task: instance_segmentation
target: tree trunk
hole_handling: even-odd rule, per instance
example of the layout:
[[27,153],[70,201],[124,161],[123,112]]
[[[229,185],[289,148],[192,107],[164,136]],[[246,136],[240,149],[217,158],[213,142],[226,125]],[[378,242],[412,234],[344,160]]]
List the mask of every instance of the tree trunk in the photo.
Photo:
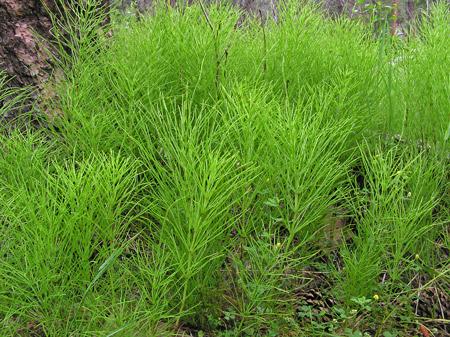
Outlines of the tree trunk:
[[[46,12],[41,0],[0,0],[0,69],[4,71],[9,75],[13,77],[9,85],[15,86],[36,85],[47,79],[49,72],[49,60],[45,51],[46,47],[42,44],[50,35],[51,22]],[[44,0],[46,5],[50,8],[54,5],[53,0]],[[38,35],[42,36],[45,40],[38,43]]]

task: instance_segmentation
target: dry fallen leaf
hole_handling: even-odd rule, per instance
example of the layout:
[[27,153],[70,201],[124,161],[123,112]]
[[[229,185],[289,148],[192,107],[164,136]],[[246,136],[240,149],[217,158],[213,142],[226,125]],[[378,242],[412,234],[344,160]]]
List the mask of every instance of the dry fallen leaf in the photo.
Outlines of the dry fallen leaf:
[[431,337],[431,335],[428,329],[422,324],[420,324],[419,327],[419,332],[425,337]]

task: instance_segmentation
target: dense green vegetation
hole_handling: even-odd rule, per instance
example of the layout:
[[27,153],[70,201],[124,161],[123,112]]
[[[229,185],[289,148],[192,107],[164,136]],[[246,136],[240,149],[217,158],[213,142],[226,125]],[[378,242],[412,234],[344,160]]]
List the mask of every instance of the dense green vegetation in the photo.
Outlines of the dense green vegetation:
[[[22,128],[5,131],[0,143],[0,336],[334,336],[411,336],[426,328],[443,330],[448,321],[449,275],[449,173],[450,52],[448,42],[450,31],[448,7],[441,3],[420,23],[420,33],[401,39],[383,33],[374,38],[369,25],[344,19],[326,19],[312,5],[288,6],[264,25],[249,17],[237,28],[240,12],[229,7],[195,5],[181,10],[159,7],[153,15],[139,20],[121,17],[112,24],[113,37],[104,39],[94,27],[99,14],[81,8],[75,17],[79,32],[56,36],[62,51],[58,62],[65,75],[54,84],[58,98],[39,106],[47,109],[39,129]],[[426,318],[419,312],[422,295],[431,289],[441,300]]]

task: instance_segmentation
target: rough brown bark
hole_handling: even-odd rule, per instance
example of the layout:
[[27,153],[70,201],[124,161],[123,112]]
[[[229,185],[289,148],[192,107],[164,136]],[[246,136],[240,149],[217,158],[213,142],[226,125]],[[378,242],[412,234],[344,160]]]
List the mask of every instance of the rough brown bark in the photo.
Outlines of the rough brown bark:
[[[51,24],[48,9],[57,13],[62,13],[55,10],[60,0],[0,0],[0,69],[4,71],[9,75],[13,77],[10,84],[15,86],[38,85],[48,78],[51,67],[49,64],[50,58],[48,54]],[[109,0],[99,0],[99,9],[108,5]]]
[[35,85],[47,79],[49,72],[49,59],[45,51],[46,47],[38,42],[38,35],[48,39],[50,35],[51,22],[45,10],[44,2],[50,9],[54,4],[52,0],[0,0],[0,69],[4,70],[7,74],[13,77],[10,84],[16,86]]

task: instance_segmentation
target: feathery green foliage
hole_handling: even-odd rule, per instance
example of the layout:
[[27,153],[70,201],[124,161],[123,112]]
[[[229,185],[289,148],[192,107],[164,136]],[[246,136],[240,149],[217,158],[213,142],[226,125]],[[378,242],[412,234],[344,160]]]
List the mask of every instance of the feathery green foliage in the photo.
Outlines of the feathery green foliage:
[[[422,277],[435,284],[449,285],[448,265],[438,247],[448,245],[448,121],[449,101],[448,11],[441,3],[423,23],[419,34],[402,41],[384,35],[374,38],[370,27],[350,19],[327,19],[313,4],[285,5],[275,20],[269,18],[263,26],[257,16],[240,21],[242,13],[235,8],[216,4],[170,8],[157,4],[152,15],[140,19],[122,18],[102,27],[105,18],[94,0],[83,4],[72,2],[61,17],[53,17],[63,78],[54,85],[59,97],[48,104],[62,113],[47,119],[46,128],[23,132],[17,130],[0,137],[0,334],[5,336],[41,334],[47,336],[172,336],[190,331],[209,336],[289,336],[356,335],[365,328],[376,325],[401,329],[392,317],[399,311],[413,323],[415,313],[407,307],[381,306],[372,296],[397,303],[416,294],[413,281]],[[301,295],[322,278],[310,275],[323,275],[325,296],[336,296],[330,324],[321,321],[327,313],[317,312]],[[0,79],[0,101],[12,93]],[[11,107],[7,104],[0,108],[2,113]]]

